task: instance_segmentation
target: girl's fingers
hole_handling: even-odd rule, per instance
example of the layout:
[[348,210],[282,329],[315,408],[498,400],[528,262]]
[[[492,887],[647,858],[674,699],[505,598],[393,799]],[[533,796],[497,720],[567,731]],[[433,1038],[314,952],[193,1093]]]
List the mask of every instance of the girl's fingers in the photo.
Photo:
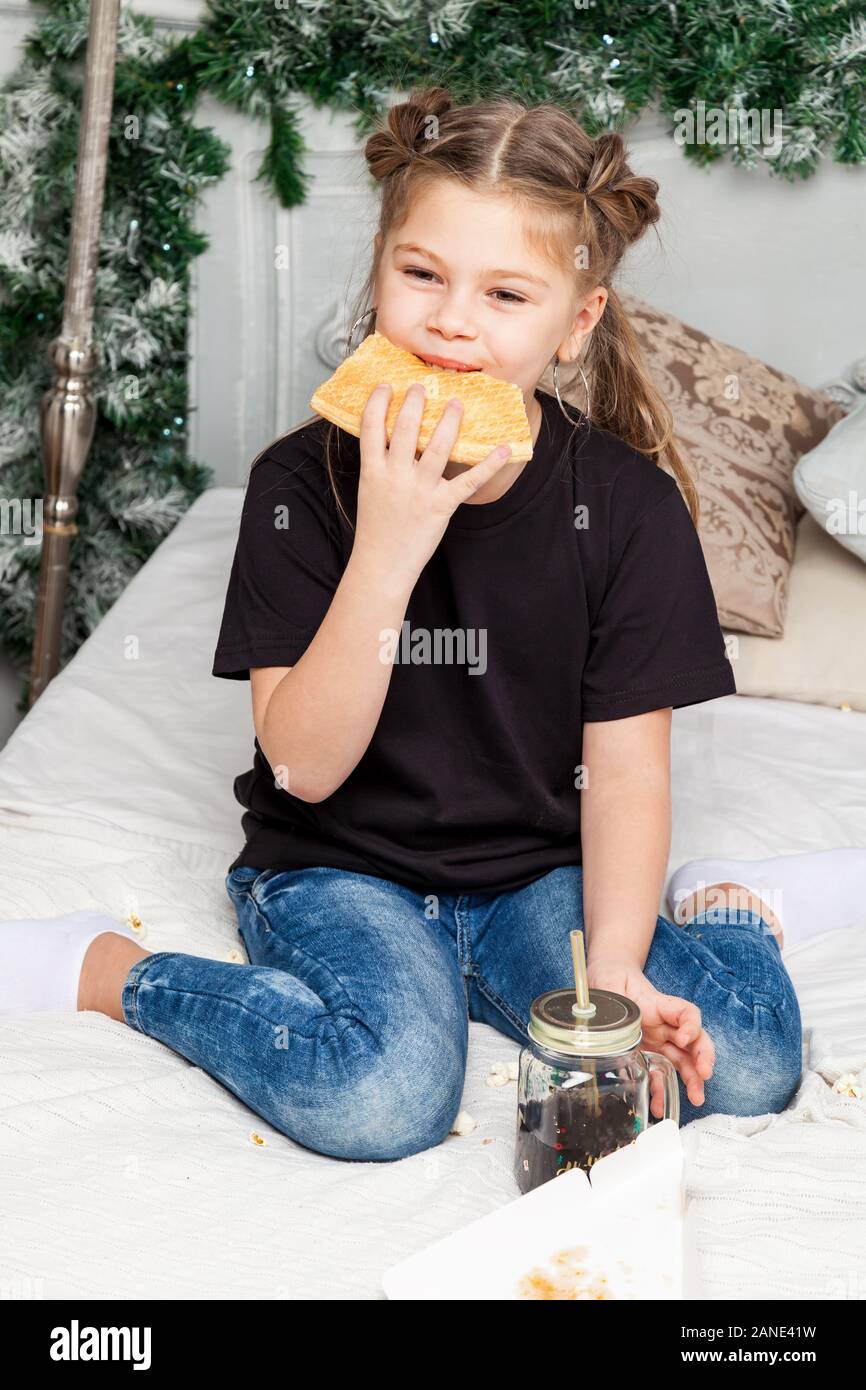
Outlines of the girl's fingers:
[[709,1076],[715,1063],[715,1047],[702,1025],[699,1010],[692,1004],[689,1008],[694,1011],[670,1040],[673,1045],[688,1051],[694,1062],[708,1069],[702,1073]]
[[651,1027],[665,1037],[685,1043],[688,1033],[695,1037],[700,1030],[700,1013],[696,1006],[683,1000],[653,992],[643,1000],[637,1000],[641,1007],[645,1027]]
[[700,1023],[700,1012],[696,1005],[679,997],[657,993],[654,1002],[664,1022],[678,1029],[688,1026],[693,1026]]
[[672,996],[659,996],[657,1002],[662,1021],[660,1027],[667,1040],[680,1047],[688,1047],[692,1050],[699,1041],[702,1051],[714,1060],[715,1050],[702,1025],[700,1010],[695,1004]]
[[666,1040],[681,1049],[688,1051],[696,1062],[700,1059],[705,1059],[711,1068],[715,1062],[715,1047],[702,1025],[699,1013],[695,1020],[689,1020],[687,1024],[679,1028],[669,1030],[669,1034]]
[[[706,1031],[702,1029],[698,1037],[690,1046],[689,1051],[695,1063],[701,1067],[703,1074],[710,1075],[715,1066],[716,1054],[714,1045]],[[709,1069],[703,1073],[704,1067]]]
[[428,444],[421,454],[416,466],[421,474],[426,474],[433,483],[441,479],[443,471],[449,459],[458,434],[463,412],[462,402],[457,401],[448,401],[435,426]]
[[650,1105],[651,1113],[657,1118],[661,1118],[664,1112],[664,1079],[659,1071],[655,1070],[650,1072]]
[[675,1066],[683,1082],[689,1098],[694,1105],[701,1105],[704,1100],[704,1082],[706,1077],[699,1072],[690,1055],[669,1042],[656,1049],[670,1059]]
[[[483,486],[507,462],[511,452],[510,446],[498,446],[482,461],[465,469],[462,474],[446,482],[445,486],[453,499],[455,507],[464,502]],[[498,451],[504,447],[505,453]]]
[[415,382],[408,389],[397,414],[388,448],[388,461],[395,464],[415,467],[418,436],[426,402],[426,394],[422,384]]
[[711,1075],[715,1065],[716,1055],[714,1044],[702,1026],[688,1030],[688,1037],[684,1038],[679,1030],[672,1030],[663,1026],[648,1028],[645,1032],[648,1047],[652,1050],[664,1052],[666,1047],[672,1047],[679,1053],[689,1057],[702,1076],[706,1078]]
[[392,388],[389,383],[380,383],[371,393],[362,411],[359,436],[362,462],[368,465],[384,464],[387,451],[387,438],[385,422],[391,398]]

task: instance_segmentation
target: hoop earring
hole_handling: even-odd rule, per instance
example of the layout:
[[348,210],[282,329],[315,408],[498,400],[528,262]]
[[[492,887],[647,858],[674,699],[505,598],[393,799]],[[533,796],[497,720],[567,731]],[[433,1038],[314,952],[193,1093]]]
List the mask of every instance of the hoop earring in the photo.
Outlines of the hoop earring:
[[[570,424],[579,426],[582,422],[576,421],[569,415],[565,408],[560,394],[558,382],[558,369],[559,361],[558,354],[554,354],[554,360],[553,381],[555,394],[561,411]],[[582,367],[578,361],[578,367],[583,381],[586,399],[586,408],[583,414],[588,425],[590,421],[590,396],[588,382]]]
[[370,314],[376,312],[376,306],[373,306],[358,317],[353,325],[348,335],[346,356],[349,356],[353,350],[351,344],[356,329],[361,322],[365,318]]

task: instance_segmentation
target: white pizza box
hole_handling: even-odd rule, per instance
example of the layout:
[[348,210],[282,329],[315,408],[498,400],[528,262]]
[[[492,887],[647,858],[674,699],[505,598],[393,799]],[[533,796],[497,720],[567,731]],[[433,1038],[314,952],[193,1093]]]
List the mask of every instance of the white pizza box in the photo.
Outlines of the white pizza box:
[[693,1221],[686,1222],[681,1132],[670,1118],[651,1125],[632,1142],[593,1164],[591,1177],[580,1168],[571,1169],[388,1269],[383,1276],[384,1293],[392,1300],[504,1300],[677,1299],[700,1297]]

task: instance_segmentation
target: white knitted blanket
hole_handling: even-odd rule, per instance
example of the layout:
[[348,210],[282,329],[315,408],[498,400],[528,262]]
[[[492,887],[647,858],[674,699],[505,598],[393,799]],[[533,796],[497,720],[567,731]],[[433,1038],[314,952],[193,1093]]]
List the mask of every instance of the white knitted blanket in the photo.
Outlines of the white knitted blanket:
[[[347,1162],[316,1154],[270,1128],[222,1085],[163,1045],[97,1013],[0,1017],[0,1292],[3,1297],[160,1299],[379,1299],[387,1267],[518,1196],[511,1170],[516,1106],[515,1083],[493,1088],[486,1079],[492,1063],[517,1057],[519,1046],[486,1025],[473,1023],[463,1105],[478,1122],[471,1135],[453,1135],[438,1148],[392,1164]],[[683,1129],[687,1188],[704,1296],[712,1298],[864,1298],[866,1285],[866,1100],[835,1093],[831,1085],[842,1073],[854,1073],[866,1095],[866,1021],[860,981],[866,978],[866,930],[828,933],[785,957],[800,995],[808,1047],[803,1085],[785,1114],[753,1118],[708,1117]],[[234,912],[224,890],[225,852],[136,833],[88,818],[23,814],[0,810],[0,917],[46,916],[85,907],[141,917],[149,950],[178,949],[220,958],[237,948]]]

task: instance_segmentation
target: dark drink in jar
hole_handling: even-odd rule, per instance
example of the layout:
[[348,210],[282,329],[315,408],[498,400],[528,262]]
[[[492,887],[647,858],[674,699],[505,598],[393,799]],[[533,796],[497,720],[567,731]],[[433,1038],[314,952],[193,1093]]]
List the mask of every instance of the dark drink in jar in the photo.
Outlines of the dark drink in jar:
[[514,1175],[523,1194],[577,1166],[590,1175],[593,1165],[603,1157],[634,1141],[649,1123],[650,1067],[662,1070],[665,1083],[665,1116],[679,1123],[678,1077],[671,1061],[659,1054],[639,1050],[641,1027],[640,1009],[632,999],[608,990],[587,989],[583,1004],[575,1006],[575,990],[559,989],[540,996],[531,1004],[527,1044],[520,1053]]

